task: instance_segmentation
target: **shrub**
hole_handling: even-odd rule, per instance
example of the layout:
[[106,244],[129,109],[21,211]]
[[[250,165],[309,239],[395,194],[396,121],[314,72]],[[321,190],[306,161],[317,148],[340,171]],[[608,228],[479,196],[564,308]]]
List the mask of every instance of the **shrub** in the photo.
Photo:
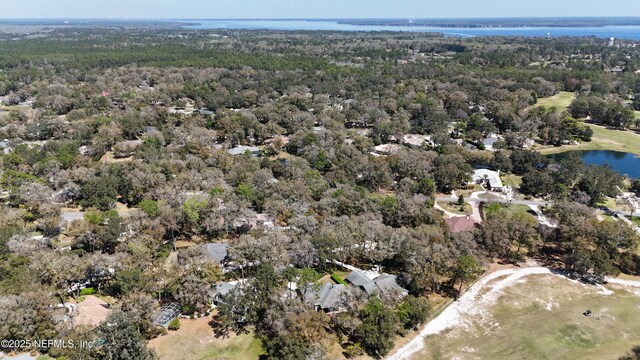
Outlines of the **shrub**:
[[169,330],[174,331],[178,330],[180,327],[180,323],[179,318],[175,318],[169,323],[168,328]]
[[332,274],[330,278],[338,284],[340,284],[347,285],[345,281],[337,275],[336,274]]
[[344,351],[343,354],[346,358],[355,358],[363,355],[364,351],[359,344],[351,344],[347,346],[346,347]]

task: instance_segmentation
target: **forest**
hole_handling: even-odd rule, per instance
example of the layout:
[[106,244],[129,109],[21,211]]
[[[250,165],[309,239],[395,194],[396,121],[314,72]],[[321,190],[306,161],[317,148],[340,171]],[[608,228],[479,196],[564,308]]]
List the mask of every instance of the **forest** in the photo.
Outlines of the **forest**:
[[[589,166],[573,155],[557,161],[539,154],[536,149],[592,140],[591,123],[632,132],[640,126],[633,110],[640,110],[640,47],[622,40],[613,48],[603,39],[457,38],[435,34],[308,32],[115,28],[103,27],[45,29],[35,34],[0,33],[0,305],[0,339],[99,339],[104,345],[82,352],[72,349],[33,349],[63,359],[156,359],[146,342],[167,332],[154,318],[163,305],[178,304],[183,320],[211,314],[211,330],[222,338],[250,332],[262,341],[267,359],[322,359],[337,346],[344,357],[384,357],[398,338],[417,328],[434,312],[434,297],[454,298],[493,262],[515,263],[529,257],[560,270],[597,276],[640,275],[639,235],[623,221],[602,220],[595,211],[608,198],[615,198],[622,190],[640,193],[639,184],[607,167]],[[474,189],[472,175],[475,169],[491,169],[522,179],[515,189],[519,199],[544,202],[544,213],[556,226],[541,225],[530,213],[514,211],[515,204],[483,203],[483,221],[467,231],[453,232],[437,205],[437,198]],[[75,325],[72,307],[93,294],[111,304],[109,316],[98,324]],[[371,281],[381,289],[371,293],[344,275],[345,265],[395,279],[393,284]],[[307,297],[326,284],[340,293],[330,312]],[[576,94],[568,110],[535,106],[538,100],[563,92]],[[224,259],[213,259],[207,250],[224,244]],[[403,142],[407,135],[428,140],[418,145]],[[222,292],[223,284],[235,284],[231,291]],[[487,138],[497,139],[488,150]]]

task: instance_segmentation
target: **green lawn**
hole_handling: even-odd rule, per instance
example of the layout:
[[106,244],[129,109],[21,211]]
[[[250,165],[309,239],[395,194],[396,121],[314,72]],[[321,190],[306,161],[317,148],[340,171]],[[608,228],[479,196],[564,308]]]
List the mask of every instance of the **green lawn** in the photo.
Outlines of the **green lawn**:
[[468,203],[465,202],[462,206],[458,205],[456,202],[452,203],[444,202],[438,202],[439,207],[440,206],[447,211],[455,214],[462,215],[470,215],[473,211],[471,207]]
[[483,207],[484,215],[487,216],[491,214],[497,214],[502,217],[506,217],[513,214],[525,213],[532,217],[535,216],[528,212],[531,210],[528,206],[524,205],[513,204],[507,205],[499,203],[493,203],[491,204],[484,204]]
[[612,150],[633,153],[640,156],[640,136],[632,131],[625,131],[608,129],[604,127],[596,125],[588,124],[593,130],[592,142],[584,142],[578,145],[565,145],[557,147],[550,147],[538,150],[543,154],[553,154],[576,150]]
[[502,181],[505,186],[510,186],[515,189],[519,189],[519,188],[522,183],[522,176],[513,175],[513,174],[509,175],[504,175],[500,176]]
[[[505,289],[503,293],[493,304],[489,304],[476,314],[466,314],[460,325],[448,331],[426,338],[424,351],[413,358],[422,360],[449,359],[572,359],[609,360],[618,358],[640,342],[640,311],[638,295],[620,287],[606,286],[614,293],[606,295],[601,288],[575,283],[559,277],[549,275],[529,276],[525,282],[517,283]],[[587,318],[582,313],[588,309],[594,313]]]
[[634,216],[634,217],[625,216],[631,221],[631,222],[637,226],[640,226],[640,218]]
[[544,98],[539,98],[535,106],[537,107],[540,106],[547,108],[556,107],[558,110],[563,111],[567,109],[576,96],[574,92],[560,92],[552,97]]
[[155,350],[161,360],[171,360],[175,359],[192,360],[224,359],[233,360],[258,360],[264,352],[261,341],[255,338],[254,334],[232,335],[227,338],[216,338],[208,323],[212,317],[204,317],[200,319],[181,319],[181,328],[177,331],[169,331],[167,335],[161,336],[149,342],[149,347]]
[[614,198],[607,197],[603,202],[598,205],[603,205],[610,209],[614,211],[629,211],[631,210],[627,203],[625,201],[616,199]]

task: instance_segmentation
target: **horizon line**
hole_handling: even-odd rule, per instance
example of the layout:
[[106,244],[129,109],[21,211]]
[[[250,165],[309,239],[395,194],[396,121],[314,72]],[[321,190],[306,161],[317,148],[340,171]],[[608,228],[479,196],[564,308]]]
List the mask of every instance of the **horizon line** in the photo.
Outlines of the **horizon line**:
[[5,20],[147,20],[178,21],[187,20],[191,21],[198,20],[217,20],[221,21],[242,20],[246,21],[255,20],[353,20],[449,20],[480,20],[503,19],[640,19],[640,16],[626,16],[622,15],[610,16],[597,16],[592,16],[502,16],[480,17],[378,17],[284,17],[280,18],[276,17],[254,18],[256,17],[234,17],[204,18],[200,17],[196,18],[143,17],[54,17],[50,18],[38,17],[0,17],[0,21]]

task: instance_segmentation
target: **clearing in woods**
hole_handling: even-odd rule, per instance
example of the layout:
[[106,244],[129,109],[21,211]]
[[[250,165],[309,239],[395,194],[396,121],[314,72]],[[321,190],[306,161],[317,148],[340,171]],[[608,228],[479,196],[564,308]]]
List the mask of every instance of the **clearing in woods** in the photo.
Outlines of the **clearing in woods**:
[[553,96],[545,98],[539,98],[535,106],[537,107],[542,106],[546,108],[556,107],[559,111],[563,111],[567,109],[576,96],[574,92],[560,92]]
[[216,338],[210,325],[211,316],[198,319],[181,319],[179,331],[169,331],[167,335],[161,336],[150,341],[148,346],[155,350],[161,360],[175,359],[194,360],[217,359],[240,360],[256,360],[264,353],[260,339],[255,338],[253,333],[238,335],[232,335],[228,338]]
[[[640,344],[640,308],[638,304],[640,288],[610,284],[605,287],[585,285],[556,275],[540,274],[520,279],[508,287],[504,287],[490,297],[496,300],[492,303],[479,302],[477,309],[462,315],[457,326],[426,338],[424,348],[414,355],[412,359],[551,359],[615,359],[629,351],[632,346]],[[588,317],[582,314],[587,310],[592,310],[592,315]]]

